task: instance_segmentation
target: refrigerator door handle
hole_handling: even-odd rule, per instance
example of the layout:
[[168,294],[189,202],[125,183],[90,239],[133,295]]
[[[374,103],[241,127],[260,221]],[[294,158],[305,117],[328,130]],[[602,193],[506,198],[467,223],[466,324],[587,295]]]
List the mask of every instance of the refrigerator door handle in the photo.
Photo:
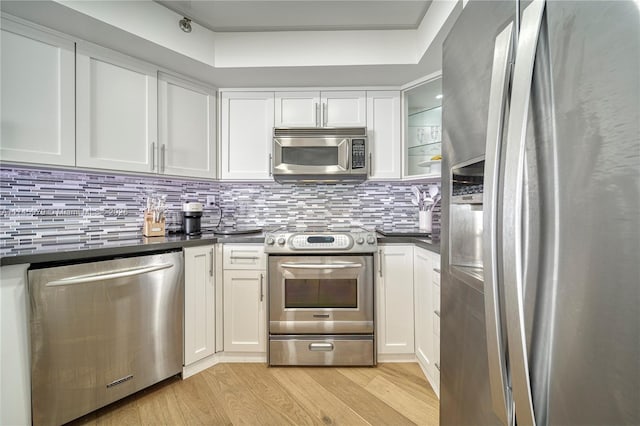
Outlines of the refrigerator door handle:
[[522,18],[515,63],[506,144],[503,213],[503,260],[504,286],[512,388],[518,425],[536,425],[529,371],[528,354],[524,320],[522,222],[525,144],[535,57],[545,6],[545,0],[534,0],[525,9]]
[[485,164],[485,181],[483,197],[483,259],[485,317],[490,389],[493,410],[505,426],[514,424],[510,391],[507,372],[505,341],[500,312],[501,310],[499,298],[497,238],[498,214],[499,177],[501,145],[508,95],[508,88],[512,59],[514,22],[512,22],[496,37],[495,42],[488,110]]

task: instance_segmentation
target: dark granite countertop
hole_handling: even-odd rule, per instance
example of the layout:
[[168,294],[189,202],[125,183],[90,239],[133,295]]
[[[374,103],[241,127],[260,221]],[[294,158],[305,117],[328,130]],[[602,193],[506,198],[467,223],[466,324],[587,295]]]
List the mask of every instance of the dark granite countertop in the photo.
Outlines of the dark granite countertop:
[[[165,237],[145,237],[140,234],[113,239],[81,239],[51,242],[26,246],[14,246],[0,247],[0,266],[20,264],[57,262],[134,254],[143,254],[152,252],[179,249],[186,247],[218,243],[229,244],[262,244],[264,240],[264,233],[229,235],[218,235],[211,232],[206,232],[199,236],[188,236],[181,234],[170,234]],[[422,238],[409,235],[395,234],[391,236],[378,235],[378,244],[415,244],[420,247],[439,253],[440,249],[439,241],[434,242],[428,238]]]

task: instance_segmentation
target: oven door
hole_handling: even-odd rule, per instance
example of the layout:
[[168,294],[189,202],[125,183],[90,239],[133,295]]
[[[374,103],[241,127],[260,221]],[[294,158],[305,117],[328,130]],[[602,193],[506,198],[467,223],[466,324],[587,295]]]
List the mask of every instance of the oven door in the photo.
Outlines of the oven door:
[[373,255],[339,255],[335,256],[269,256],[269,302],[270,334],[297,334],[306,333],[315,334],[338,333],[373,333]]
[[273,151],[274,159],[273,175],[319,175],[344,174],[349,172],[349,164],[350,140],[346,138],[307,137],[303,138],[274,138],[274,147]]

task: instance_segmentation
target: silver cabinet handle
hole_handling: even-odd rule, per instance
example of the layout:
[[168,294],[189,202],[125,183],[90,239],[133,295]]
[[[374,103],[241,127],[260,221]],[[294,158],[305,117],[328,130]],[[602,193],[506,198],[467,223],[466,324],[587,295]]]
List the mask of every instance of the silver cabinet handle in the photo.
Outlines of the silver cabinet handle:
[[503,424],[509,424],[512,417],[510,401],[511,397],[508,382],[503,334],[504,333],[500,318],[499,289],[497,263],[497,219],[500,154],[505,111],[507,103],[510,68],[512,61],[512,50],[514,26],[511,22],[495,39],[487,123],[485,170],[485,183],[483,205],[485,210],[484,219],[483,253],[485,294],[485,319],[487,352],[488,356],[489,378],[492,406],[494,413],[501,419]]
[[264,283],[264,274],[261,273],[260,276],[260,302],[262,302],[264,298],[263,281]]
[[268,172],[269,176],[271,176],[273,175],[272,164],[272,154],[270,153],[268,157]]
[[441,273],[441,272],[440,268],[433,268],[433,271],[437,273]]
[[320,115],[319,104],[317,101],[315,104],[315,123],[316,127],[320,127]]
[[435,366],[438,371],[440,371],[440,367],[439,363],[435,363]]
[[210,277],[213,277],[214,267],[214,250],[215,249],[211,248],[210,253],[211,258],[210,263],[210,268],[209,273]]
[[323,115],[322,113],[323,118],[322,125],[324,127],[326,127],[328,122],[328,116],[327,118],[328,112],[328,107],[327,103],[323,103],[322,105]]
[[440,311],[438,310],[434,310],[434,314],[438,317],[440,318]]
[[[536,425],[529,371],[527,342],[525,334],[524,313],[523,242],[523,220],[522,216],[524,173],[524,162],[527,126],[535,60],[545,6],[545,0],[534,0],[525,8],[522,18],[513,77],[506,143],[503,200],[503,245],[502,249],[505,304],[512,389],[516,410],[515,415],[520,425]],[[544,411],[546,407],[539,407]]]
[[339,269],[358,268],[362,268],[363,265],[358,263],[350,263],[328,264],[313,264],[291,263],[282,263],[280,266],[287,269]]
[[379,249],[378,253],[379,259],[379,276],[382,277],[383,277],[383,265],[382,267],[383,260],[382,249]]
[[369,156],[369,175],[370,177],[373,176],[373,165],[372,154],[370,151]]
[[147,266],[130,268],[106,272],[97,273],[72,277],[51,281],[46,284],[47,287],[56,286],[63,286],[67,285],[88,283],[93,282],[140,275],[170,268],[175,265],[168,263],[164,264]]
[[164,173],[166,165],[165,166],[166,154],[166,145],[164,144],[162,144],[161,149],[161,155],[160,164],[161,172]]
[[252,260],[256,260],[260,258],[259,256],[230,256],[230,259],[235,259]]
[[157,143],[153,142],[151,144],[151,170],[154,171],[155,171],[156,164],[155,166],[156,149],[156,144]]
[[309,343],[308,347],[310,351],[333,351],[335,346],[331,343]]

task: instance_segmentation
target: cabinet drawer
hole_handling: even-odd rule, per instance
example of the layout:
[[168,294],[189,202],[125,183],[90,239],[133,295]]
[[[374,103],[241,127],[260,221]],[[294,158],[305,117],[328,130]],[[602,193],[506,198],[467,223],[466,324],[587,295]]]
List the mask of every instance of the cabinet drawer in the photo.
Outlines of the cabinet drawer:
[[266,256],[262,245],[243,245],[225,245],[223,248],[223,269],[260,270],[266,270]]

